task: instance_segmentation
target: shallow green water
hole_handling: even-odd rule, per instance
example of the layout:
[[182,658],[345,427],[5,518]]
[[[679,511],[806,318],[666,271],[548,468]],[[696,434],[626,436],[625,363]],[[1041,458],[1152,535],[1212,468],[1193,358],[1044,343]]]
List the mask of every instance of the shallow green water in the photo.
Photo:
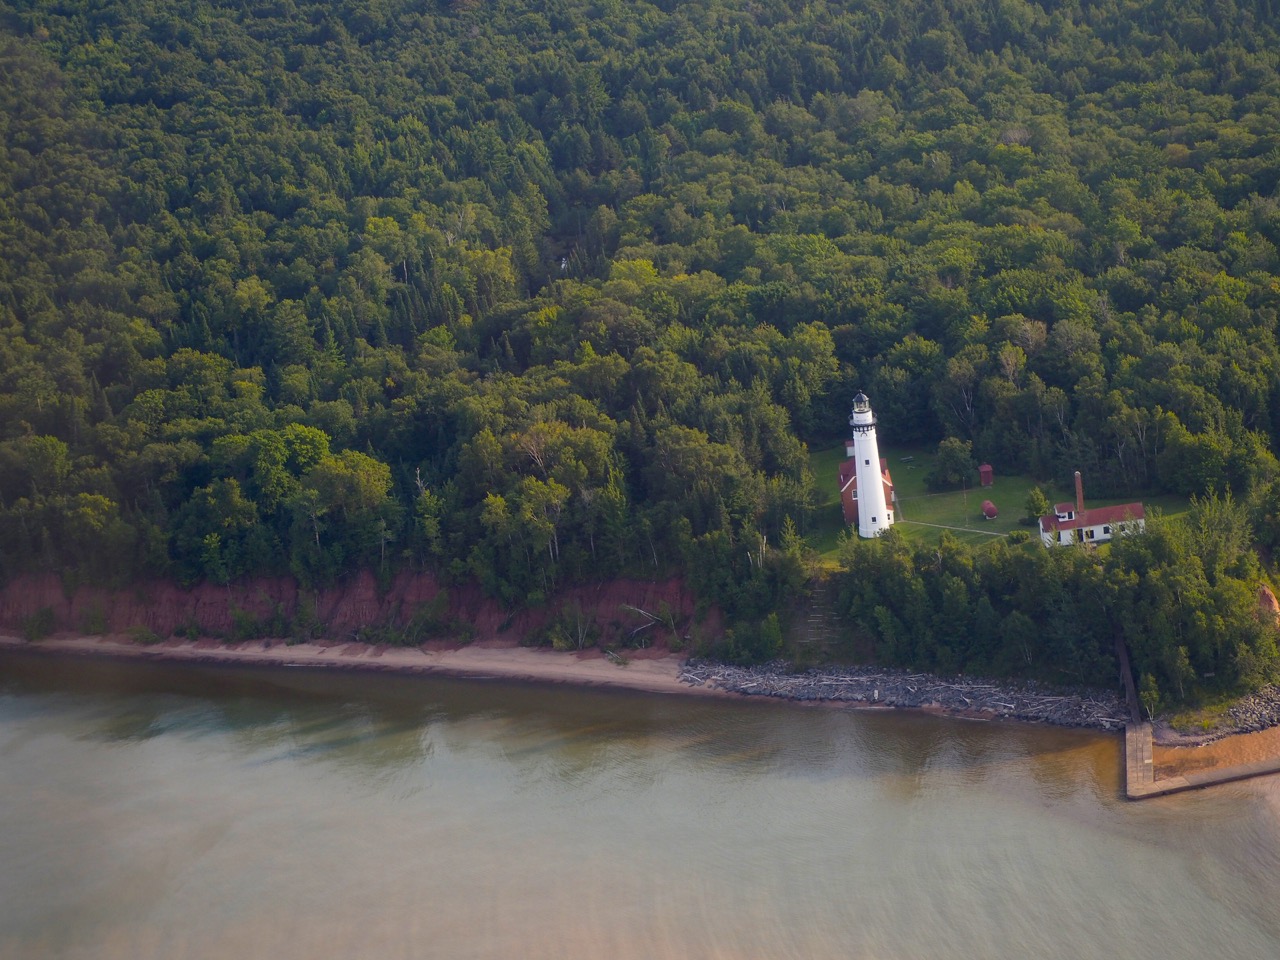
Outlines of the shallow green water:
[[1120,800],[1120,745],[1117,738],[916,716],[397,677],[0,658],[0,958],[850,958],[1268,958],[1280,956],[1280,778],[1136,804]]

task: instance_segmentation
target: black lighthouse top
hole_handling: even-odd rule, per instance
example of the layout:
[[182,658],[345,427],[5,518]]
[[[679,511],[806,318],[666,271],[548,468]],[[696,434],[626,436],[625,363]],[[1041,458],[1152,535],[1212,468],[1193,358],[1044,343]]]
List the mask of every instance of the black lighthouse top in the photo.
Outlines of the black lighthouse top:
[[853,410],[849,421],[854,434],[864,434],[873,430],[876,424],[876,420],[868,399],[864,393],[860,392],[853,398]]

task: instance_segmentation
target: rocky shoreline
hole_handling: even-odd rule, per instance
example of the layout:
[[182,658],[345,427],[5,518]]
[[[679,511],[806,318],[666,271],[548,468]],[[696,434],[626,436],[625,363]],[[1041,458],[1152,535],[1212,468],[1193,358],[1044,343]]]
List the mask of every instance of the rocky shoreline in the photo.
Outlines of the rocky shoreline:
[[1193,732],[1177,731],[1166,722],[1156,720],[1156,741],[1168,745],[1202,745],[1233,736],[1258,732],[1280,726],[1280,686],[1272,684],[1236,701],[1216,723],[1213,729]]
[[1228,710],[1228,716],[1234,725],[1231,729],[1222,731],[1222,736],[1238,733],[1254,732],[1280,725],[1280,686],[1270,685],[1255,693],[1239,700]]
[[[1102,691],[1061,691],[1031,682],[997,682],[971,677],[941,678],[926,674],[873,668],[826,668],[794,673],[781,663],[755,667],[738,667],[693,660],[684,663],[679,678],[685,683],[751,696],[764,696],[803,702],[849,702],[905,709],[934,709],[960,715],[968,714],[1069,727],[1116,731],[1124,728],[1128,712],[1121,697]],[[1280,723],[1280,698],[1275,705]]]

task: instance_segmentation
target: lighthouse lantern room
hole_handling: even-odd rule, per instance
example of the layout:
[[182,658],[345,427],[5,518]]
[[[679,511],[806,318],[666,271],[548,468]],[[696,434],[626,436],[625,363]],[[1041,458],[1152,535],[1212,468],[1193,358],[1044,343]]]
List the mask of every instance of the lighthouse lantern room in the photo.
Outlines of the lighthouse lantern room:
[[853,408],[849,423],[852,429],[851,436],[846,445],[847,460],[841,465],[839,473],[842,504],[846,523],[857,524],[859,536],[866,538],[875,537],[893,524],[895,499],[893,484],[886,462],[879,455],[876,431],[876,419],[867,397],[860,391],[853,401]]

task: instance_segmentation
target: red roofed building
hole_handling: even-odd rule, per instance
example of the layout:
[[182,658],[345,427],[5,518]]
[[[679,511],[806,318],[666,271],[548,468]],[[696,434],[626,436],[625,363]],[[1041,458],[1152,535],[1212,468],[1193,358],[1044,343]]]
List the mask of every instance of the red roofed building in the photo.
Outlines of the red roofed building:
[[1145,528],[1145,510],[1140,502],[1104,507],[1085,509],[1081,475],[1078,470],[1075,475],[1077,501],[1057,504],[1053,513],[1041,517],[1039,523],[1042,540],[1046,546],[1081,543],[1092,544],[1107,542],[1116,536],[1143,532]]
[[[850,443],[850,458],[841,464],[839,470],[840,491],[845,524],[857,525],[858,521],[857,462]],[[879,458],[880,473],[886,504],[892,504],[895,500],[894,487],[886,458]],[[893,507],[887,507],[886,512],[889,524],[893,522]]]

